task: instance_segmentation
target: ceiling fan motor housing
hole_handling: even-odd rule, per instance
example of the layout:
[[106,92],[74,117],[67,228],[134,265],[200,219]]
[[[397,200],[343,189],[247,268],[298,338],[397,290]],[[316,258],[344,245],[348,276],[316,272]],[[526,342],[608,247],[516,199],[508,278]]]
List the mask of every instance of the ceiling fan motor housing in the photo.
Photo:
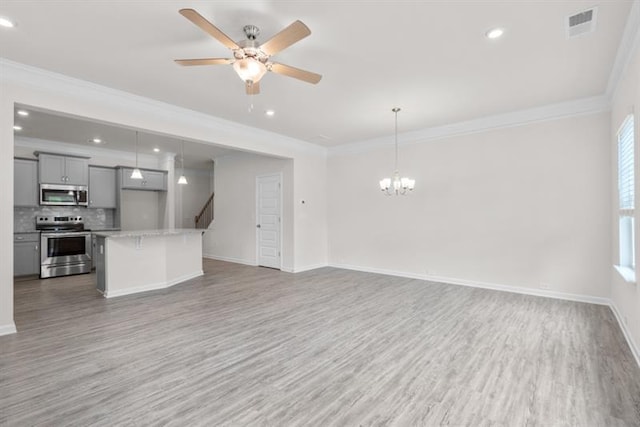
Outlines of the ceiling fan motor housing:
[[246,25],[242,28],[248,40],[255,40],[260,33],[260,31],[258,27],[254,25]]

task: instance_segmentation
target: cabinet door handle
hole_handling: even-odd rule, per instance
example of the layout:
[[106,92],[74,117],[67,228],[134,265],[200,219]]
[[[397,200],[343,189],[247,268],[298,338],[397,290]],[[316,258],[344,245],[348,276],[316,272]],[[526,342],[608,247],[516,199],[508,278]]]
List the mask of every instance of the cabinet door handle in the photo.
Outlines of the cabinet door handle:
[[38,251],[38,245],[35,245],[35,251]]
[[22,240],[25,238],[23,237],[20,236],[16,237],[16,240]]

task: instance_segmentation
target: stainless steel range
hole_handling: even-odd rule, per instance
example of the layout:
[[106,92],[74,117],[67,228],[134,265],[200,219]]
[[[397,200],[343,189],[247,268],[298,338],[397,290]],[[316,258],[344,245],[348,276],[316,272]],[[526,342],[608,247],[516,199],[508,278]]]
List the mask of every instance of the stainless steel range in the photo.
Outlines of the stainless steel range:
[[41,265],[40,278],[46,278],[87,273],[91,272],[91,234],[89,230],[85,230],[82,216],[41,216],[36,218],[36,230],[41,230]]

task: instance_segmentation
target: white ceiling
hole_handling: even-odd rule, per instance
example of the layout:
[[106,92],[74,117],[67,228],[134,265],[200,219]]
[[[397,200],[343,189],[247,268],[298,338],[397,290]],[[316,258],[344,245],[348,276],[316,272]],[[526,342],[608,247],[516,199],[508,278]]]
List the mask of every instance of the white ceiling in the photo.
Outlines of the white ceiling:
[[[135,152],[135,129],[87,120],[80,118],[42,111],[26,106],[18,105],[13,121],[23,129],[14,133],[18,137],[61,142],[78,145],[93,150],[100,150],[104,149],[128,152]],[[184,140],[184,151],[185,167],[196,169],[210,169],[212,159],[231,154],[236,151],[206,143]],[[168,153],[176,154],[176,159],[180,159],[183,141],[164,135],[138,131],[138,153],[161,158]],[[28,111],[29,115],[24,117],[17,114],[18,110]],[[93,138],[99,138],[102,142],[98,144],[93,143]],[[155,152],[153,148],[158,148],[160,152]]]
[[[593,1],[355,1],[156,1],[33,1],[5,0],[0,3],[0,14],[15,20],[17,28],[0,30],[0,57],[28,64],[322,145],[329,146],[393,134],[393,106],[403,107],[398,121],[402,133],[486,116],[603,94],[604,93],[632,1],[600,1],[596,32],[567,40],[564,25],[566,17],[594,6]],[[276,61],[323,74],[323,80],[316,86],[279,75],[267,74],[261,82],[262,94],[253,97],[254,111],[248,112],[249,98],[231,66],[181,67],[172,62],[175,58],[230,57],[229,51],[178,13],[179,8],[192,7],[237,41],[243,39],[242,27],[249,23],[261,28],[261,42],[299,18],[309,26],[313,34],[275,56]],[[490,42],[483,33],[495,26],[506,28],[504,37]],[[275,109],[276,115],[270,119],[263,114],[265,109]]]

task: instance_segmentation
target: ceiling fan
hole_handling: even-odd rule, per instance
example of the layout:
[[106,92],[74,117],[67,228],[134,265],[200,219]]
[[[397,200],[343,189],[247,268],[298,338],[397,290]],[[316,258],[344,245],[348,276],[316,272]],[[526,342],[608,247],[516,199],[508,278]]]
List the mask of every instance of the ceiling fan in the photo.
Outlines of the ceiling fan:
[[256,39],[259,34],[259,28],[253,25],[247,25],[243,27],[247,39],[237,43],[230,38],[215,26],[193,9],[181,9],[179,13],[231,50],[234,58],[218,58],[184,59],[174,60],[177,64],[185,66],[233,64],[233,68],[245,83],[246,93],[250,95],[258,94],[260,90],[259,81],[267,71],[273,72],[314,84],[318,83],[323,77],[319,74],[286,65],[270,61],[271,56],[281,51],[311,34],[310,30],[305,24],[298,20],[293,23],[264,43],[259,44]]

